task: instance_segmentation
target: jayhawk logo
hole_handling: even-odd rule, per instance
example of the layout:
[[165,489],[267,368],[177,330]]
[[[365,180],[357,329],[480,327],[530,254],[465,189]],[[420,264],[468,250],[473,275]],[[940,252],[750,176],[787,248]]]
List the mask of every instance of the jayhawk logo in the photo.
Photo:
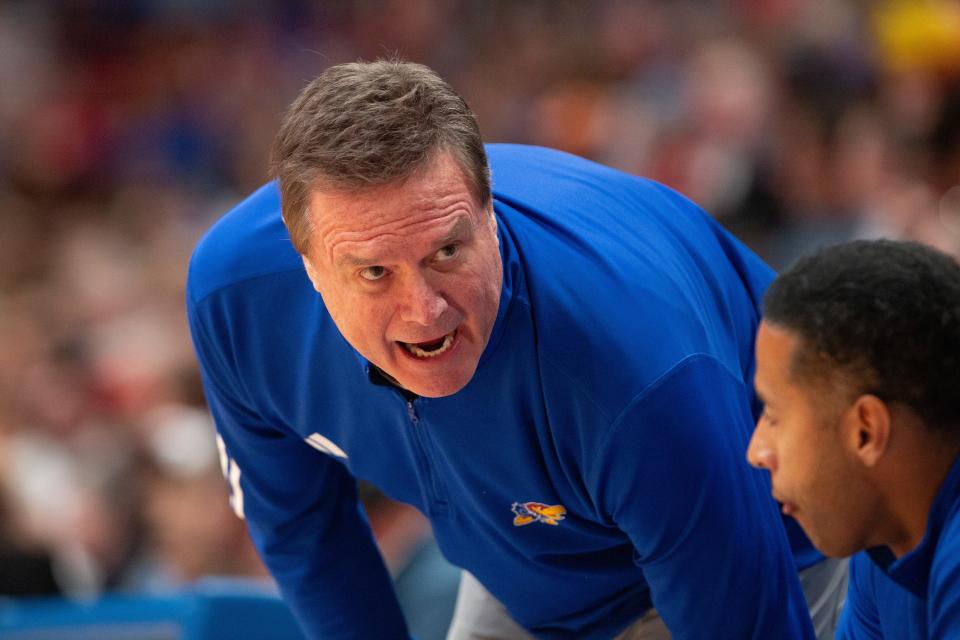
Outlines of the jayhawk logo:
[[566,510],[563,505],[549,505],[537,502],[530,502],[520,503],[514,502],[511,508],[515,516],[512,523],[517,527],[526,525],[536,521],[546,524],[556,526],[561,521],[565,519]]

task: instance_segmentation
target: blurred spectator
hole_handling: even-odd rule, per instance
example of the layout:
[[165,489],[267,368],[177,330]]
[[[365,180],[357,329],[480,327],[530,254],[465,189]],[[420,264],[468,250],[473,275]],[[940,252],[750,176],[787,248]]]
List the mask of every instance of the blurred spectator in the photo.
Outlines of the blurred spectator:
[[53,574],[52,560],[48,554],[32,547],[31,542],[22,540],[16,531],[11,530],[11,520],[4,497],[0,494],[0,596],[31,596],[54,595],[61,593]]
[[125,587],[146,592],[169,592],[207,576],[268,576],[254,549],[243,524],[232,512],[221,473],[216,446],[211,438],[212,422],[204,411],[183,406],[169,405],[151,410],[142,426],[148,446],[149,460],[146,464],[144,493],[145,543],[125,582]]

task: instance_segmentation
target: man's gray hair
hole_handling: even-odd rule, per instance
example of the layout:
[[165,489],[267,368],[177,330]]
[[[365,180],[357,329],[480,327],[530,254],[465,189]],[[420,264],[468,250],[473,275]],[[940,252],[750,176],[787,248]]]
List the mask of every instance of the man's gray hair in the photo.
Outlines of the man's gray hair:
[[404,179],[431,160],[438,151],[450,152],[459,165],[476,201],[485,207],[490,197],[490,173],[476,118],[465,101],[432,70],[422,65],[395,60],[379,60],[371,63],[361,62],[333,65],[307,85],[287,110],[272,149],[271,175],[279,181],[282,215],[296,249],[303,254],[307,249],[311,226],[307,210],[309,194],[318,187],[344,191],[361,190]]

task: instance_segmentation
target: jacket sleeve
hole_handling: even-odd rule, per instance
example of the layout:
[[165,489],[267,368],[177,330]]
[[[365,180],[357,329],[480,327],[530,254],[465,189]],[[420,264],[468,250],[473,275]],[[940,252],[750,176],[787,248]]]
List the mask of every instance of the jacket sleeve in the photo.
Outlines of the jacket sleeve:
[[208,403],[217,427],[223,471],[229,483],[233,510],[246,520],[253,541],[308,638],[338,640],[376,638],[399,639],[409,637],[390,579],[358,504],[355,480],[340,462],[307,446],[292,430],[265,421],[243,392],[242,373],[233,367],[225,335],[216,340],[206,318],[188,298],[188,318]]
[[635,560],[647,579],[653,604],[676,640],[703,638],[728,639],[813,638],[814,634],[792,555],[765,473],[752,469],[744,459],[752,424],[749,394],[743,382],[708,355],[691,355],[639,394],[613,423],[590,475],[598,508],[630,537],[635,548]]

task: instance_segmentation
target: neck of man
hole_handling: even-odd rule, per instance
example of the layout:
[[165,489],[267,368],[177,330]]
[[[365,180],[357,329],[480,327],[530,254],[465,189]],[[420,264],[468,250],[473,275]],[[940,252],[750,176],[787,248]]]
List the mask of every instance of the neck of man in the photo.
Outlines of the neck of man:
[[375,365],[371,363],[369,377],[372,383],[384,386],[392,386],[397,388],[399,392],[403,395],[405,399],[409,401],[418,398],[419,396],[403,387],[396,379]]
[[915,418],[907,425],[902,425],[897,431],[897,441],[892,443],[892,454],[883,469],[879,469],[888,516],[882,542],[899,558],[913,550],[922,542],[926,533],[930,512],[937,495],[953,464],[960,454],[960,445],[956,438],[950,439],[931,431]]

